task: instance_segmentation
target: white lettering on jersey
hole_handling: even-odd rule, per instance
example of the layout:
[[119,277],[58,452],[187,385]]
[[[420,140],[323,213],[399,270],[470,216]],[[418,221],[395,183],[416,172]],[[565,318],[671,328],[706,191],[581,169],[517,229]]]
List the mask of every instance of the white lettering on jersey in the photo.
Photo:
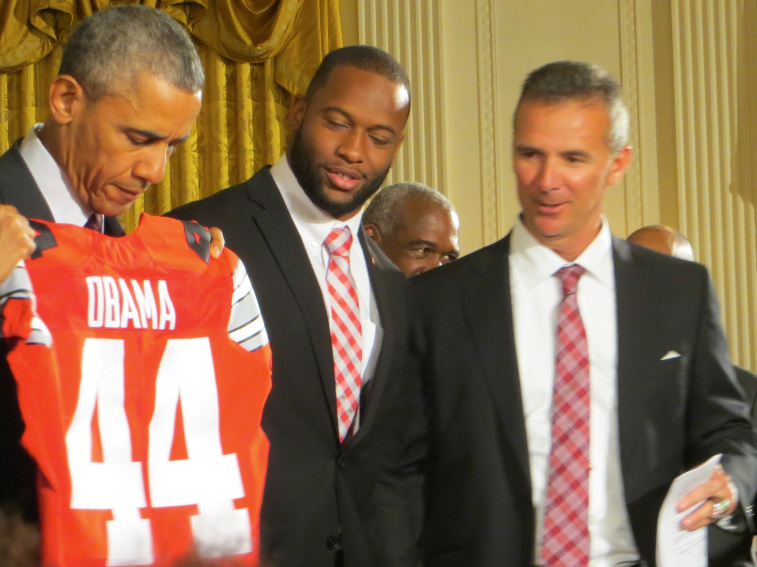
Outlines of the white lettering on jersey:
[[148,328],[148,320],[152,319],[152,329],[158,329],[158,320],[156,304],[149,280],[144,280],[142,289],[136,280],[131,280],[134,295],[139,311],[142,328]]
[[128,286],[124,279],[119,279],[119,285],[121,290],[122,300],[121,323],[121,328],[126,328],[129,320],[133,321],[133,325],[136,330],[141,328],[139,316],[138,312]]
[[103,276],[103,283],[105,299],[105,328],[120,328],[120,311],[118,287],[114,278],[109,276]]
[[167,323],[170,323],[170,329],[173,330],[176,324],[176,316],[174,307],[168,292],[167,285],[164,280],[158,280],[158,290],[160,310],[159,330],[164,330]]
[[98,276],[90,276],[86,278],[88,289],[88,325],[92,328],[99,328],[103,326],[104,320],[104,295],[102,278]]
[[[174,330],[176,326],[176,312],[168,290],[166,281],[162,280],[155,281],[143,280],[141,285],[137,280],[131,280],[131,289],[125,279],[106,276],[88,276],[86,280],[88,291],[88,325],[92,328],[127,328],[142,329],[150,328],[164,330]],[[156,306],[154,286],[157,286],[158,303]]]

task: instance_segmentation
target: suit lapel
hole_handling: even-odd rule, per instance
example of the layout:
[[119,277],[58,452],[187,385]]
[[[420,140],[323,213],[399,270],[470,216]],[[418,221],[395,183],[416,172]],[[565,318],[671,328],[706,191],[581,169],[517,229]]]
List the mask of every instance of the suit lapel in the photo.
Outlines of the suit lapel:
[[634,482],[643,481],[635,471],[639,462],[639,456],[645,454],[641,446],[636,447],[644,442],[644,432],[639,430],[639,408],[644,407],[643,400],[639,397],[644,395],[638,383],[640,372],[637,368],[637,363],[648,359],[649,354],[646,349],[647,342],[639,338],[647,337],[651,325],[655,325],[657,315],[653,302],[649,301],[650,292],[634,263],[630,246],[623,240],[613,237],[613,252],[617,313],[617,340],[618,344],[617,375],[617,398],[619,442],[622,472],[626,501],[632,503],[639,495],[634,487]]
[[27,217],[50,222],[55,222],[50,209],[20,153],[19,149],[21,140],[17,140],[7,152],[0,157],[0,172],[2,176],[0,183],[0,202],[14,205],[21,214]]
[[109,236],[118,237],[123,236],[125,233],[117,218],[118,217],[104,217],[104,234]]
[[472,335],[479,363],[482,367],[500,427],[500,436],[509,441],[508,446],[513,450],[505,452],[514,460],[515,468],[512,462],[504,463],[507,468],[515,471],[516,479],[526,492],[523,499],[531,502],[531,487],[529,458],[515,343],[509,277],[509,236],[489,248],[489,254],[482,256],[482,262],[471,266],[474,275],[465,291],[465,302],[468,330]]
[[328,405],[334,431],[337,432],[336,413],[335,382],[329,322],[320,286],[311,267],[310,261],[299,234],[270,173],[266,167],[247,182],[249,198],[258,205],[252,216],[252,221],[256,223],[267,243],[302,312],[308,328],[324,391],[325,400]]
[[383,335],[380,349],[374,373],[361,395],[365,397],[359,429],[355,436],[345,441],[345,446],[352,446],[365,436],[375,420],[375,415],[381,405],[380,400],[386,388],[386,384],[390,378],[388,370],[391,368],[394,351],[393,347],[398,320],[397,306],[393,303],[405,297],[397,288],[401,280],[393,281],[392,274],[388,273],[377,265],[377,261],[382,261],[368,243],[368,238],[361,227],[359,237],[366,261],[372,291],[377,303]]

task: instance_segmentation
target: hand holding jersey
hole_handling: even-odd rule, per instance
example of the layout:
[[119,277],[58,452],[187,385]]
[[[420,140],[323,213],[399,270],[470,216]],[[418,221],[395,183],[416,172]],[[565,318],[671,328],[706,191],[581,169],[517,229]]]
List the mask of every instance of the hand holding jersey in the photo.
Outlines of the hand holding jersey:
[[34,233],[25,218],[17,212],[16,208],[10,205],[0,205],[0,249],[3,253],[0,257],[0,285],[9,277],[18,262],[26,258],[34,249]]
[[38,223],[37,253],[0,288],[0,312],[3,316],[2,334],[11,346],[9,361],[16,377],[20,406],[27,425],[22,442],[38,463],[44,565],[172,565],[192,550],[201,558],[232,558],[239,565],[257,565],[260,508],[269,446],[260,424],[262,409],[270,387],[270,349],[255,295],[242,263],[227,249],[219,260],[210,259],[208,233],[198,225],[144,215],[135,234],[116,240],[72,226]]

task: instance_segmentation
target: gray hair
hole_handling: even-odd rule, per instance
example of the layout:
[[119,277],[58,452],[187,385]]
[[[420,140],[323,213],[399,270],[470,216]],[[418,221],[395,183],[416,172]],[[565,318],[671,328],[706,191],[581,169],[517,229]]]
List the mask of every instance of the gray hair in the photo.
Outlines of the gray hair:
[[621,96],[621,87],[608,72],[598,66],[582,62],[566,61],[557,61],[542,66],[530,73],[522,85],[520,97],[513,118],[513,129],[518,110],[524,101],[538,101],[550,104],[557,104],[569,100],[590,101],[598,98],[605,103],[610,123],[608,145],[612,154],[616,153],[628,142],[629,114]]
[[72,76],[82,87],[88,99],[95,101],[112,91],[114,87],[134,85],[141,73],[146,72],[159,77],[185,92],[194,93],[202,89],[205,80],[202,65],[196,50],[188,34],[179,23],[163,12],[152,8],[136,5],[123,5],[102,10],[86,18],[72,35],[63,53],[59,74]]
[[403,216],[399,211],[400,207],[409,200],[416,200],[436,204],[449,211],[452,215],[457,215],[455,208],[447,198],[437,191],[423,184],[411,182],[403,182],[389,186],[378,192],[363,214],[362,224],[374,224],[383,235],[387,235],[402,227]]

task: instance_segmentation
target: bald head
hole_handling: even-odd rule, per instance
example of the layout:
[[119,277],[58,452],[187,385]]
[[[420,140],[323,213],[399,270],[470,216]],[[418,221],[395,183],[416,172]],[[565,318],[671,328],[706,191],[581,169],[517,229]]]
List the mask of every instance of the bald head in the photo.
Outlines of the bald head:
[[630,242],[655,251],[664,254],[686,260],[694,261],[694,255],[692,246],[686,237],[675,229],[662,225],[650,225],[652,226],[643,227],[632,233],[626,240]]

